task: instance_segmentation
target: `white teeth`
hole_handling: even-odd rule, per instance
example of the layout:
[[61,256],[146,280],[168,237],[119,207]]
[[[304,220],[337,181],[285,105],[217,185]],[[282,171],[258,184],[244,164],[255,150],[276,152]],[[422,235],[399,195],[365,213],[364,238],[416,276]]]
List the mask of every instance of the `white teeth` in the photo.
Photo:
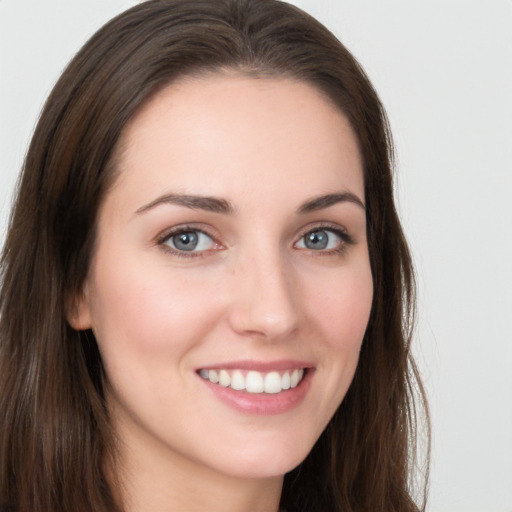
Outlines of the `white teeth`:
[[269,394],[279,393],[282,389],[281,377],[278,372],[270,372],[265,376],[264,381],[264,389],[265,393],[271,393]]
[[237,390],[244,390],[246,387],[245,379],[244,379],[243,375],[240,371],[236,370],[235,372],[234,370],[231,380],[231,388]]
[[253,371],[249,371],[246,377],[246,388],[247,392],[252,393],[260,393],[264,391],[264,386],[263,377],[260,372]]
[[225,370],[220,370],[219,375],[219,383],[221,386],[226,387],[230,386],[231,382],[231,378],[227,371]]
[[301,380],[304,372],[303,369],[295,369],[291,375],[290,380],[290,386],[291,388],[295,388]]
[[283,372],[273,371],[266,373],[255,371],[248,371],[244,377],[244,371],[238,370],[215,370],[201,369],[199,373],[203,378],[215,384],[219,384],[224,387],[229,387],[240,392],[244,390],[249,393],[258,393],[275,394],[291,388],[295,388],[302,379],[304,375],[304,369],[298,369]]
[[290,389],[290,376],[289,372],[285,372],[282,378],[281,386],[283,390],[287,390]]

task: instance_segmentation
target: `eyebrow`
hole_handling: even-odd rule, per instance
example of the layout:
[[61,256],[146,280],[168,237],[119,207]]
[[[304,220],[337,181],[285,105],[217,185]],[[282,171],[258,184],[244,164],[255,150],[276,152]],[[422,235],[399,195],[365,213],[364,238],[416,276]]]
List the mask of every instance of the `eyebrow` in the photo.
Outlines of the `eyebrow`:
[[137,215],[138,214],[144,213],[151,209],[163,204],[174,204],[192,209],[198,209],[216,213],[232,215],[235,210],[232,204],[228,201],[224,199],[206,196],[200,196],[181,194],[174,194],[170,193],[162,196],[136,210]]
[[[225,199],[208,196],[201,196],[182,194],[177,194],[169,193],[161,196],[136,210],[136,214],[141,214],[158,206],[165,204],[173,204],[192,209],[198,209],[221,214],[232,215],[235,213],[235,209],[231,202]],[[347,202],[355,204],[365,210],[364,203],[354,194],[349,192],[328,194],[310,199],[302,204],[297,210],[299,214],[307,213],[324,209],[339,203]]]
[[356,195],[350,192],[344,192],[342,193],[337,193],[320,196],[307,201],[301,205],[298,211],[300,213],[306,213],[316,211],[327,208],[338,203],[349,202],[358,205],[365,211],[365,206],[361,199]]

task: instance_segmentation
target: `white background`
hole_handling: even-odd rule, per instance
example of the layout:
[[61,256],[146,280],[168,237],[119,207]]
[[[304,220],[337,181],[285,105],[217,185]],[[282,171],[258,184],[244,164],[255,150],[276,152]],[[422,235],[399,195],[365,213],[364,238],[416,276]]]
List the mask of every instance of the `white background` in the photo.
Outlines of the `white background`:
[[[430,395],[433,424],[433,462],[429,511],[438,512],[512,512],[512,81],[512,2],[508,0],[381,0],[298,0],[294,1],[333,30],[363,64],[387,108],[398,149],[399,171],[397,194],[400,210],[417,266],[420,301],[416,351]],[[44,99],[66,62],[98,27],[115,14],[138,2],[134,0],[0,0],[0,235],[3,240],[12,190],[34,124]]]

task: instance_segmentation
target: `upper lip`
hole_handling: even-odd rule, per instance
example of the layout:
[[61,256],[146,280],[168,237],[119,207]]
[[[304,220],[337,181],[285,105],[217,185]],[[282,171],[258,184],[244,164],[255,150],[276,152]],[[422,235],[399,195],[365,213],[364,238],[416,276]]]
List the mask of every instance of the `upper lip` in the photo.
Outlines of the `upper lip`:
[[301,360],[283,359],[282,360],[268,361],[245,360],[225,362],[221,363],[209,364],[200,367],[196,370],[206,369],[221,370],[219,369],[233,370],[238,369],[243,370],[265,372],[290,370],[311,368],[314,366],[309,362]]

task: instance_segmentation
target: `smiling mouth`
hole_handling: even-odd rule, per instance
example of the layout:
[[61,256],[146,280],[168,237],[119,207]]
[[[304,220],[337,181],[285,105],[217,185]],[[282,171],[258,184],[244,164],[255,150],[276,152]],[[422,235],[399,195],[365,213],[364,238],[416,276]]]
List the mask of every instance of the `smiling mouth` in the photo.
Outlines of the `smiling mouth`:
[[305,371],[304,367],[291,370],[281,371],[260,372],[252,370],[250,371],[222,369],[201,369],[198,373],[202,378],[220,386],[238,391],[243,391],[254,394],[260,393],[271,394],[275,394],[295,388],[304,379]]

